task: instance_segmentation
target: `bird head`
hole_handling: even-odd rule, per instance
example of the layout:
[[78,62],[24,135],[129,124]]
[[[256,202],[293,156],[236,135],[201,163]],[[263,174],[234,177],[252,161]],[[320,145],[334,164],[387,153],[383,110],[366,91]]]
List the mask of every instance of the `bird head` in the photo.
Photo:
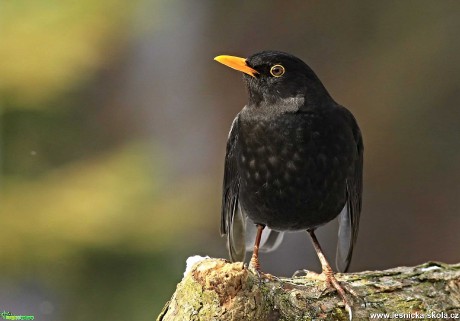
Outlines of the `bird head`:
[[299,104],[308,104],[319,106],[322,102],[331,98],[327,91],[319,79],[310,67],[300,59],[290,54],[277,51],[264,51],[245,58],[224,55],[213,58],[218,62],[244,73],[244,79],[247,85],[249,96],[249,105],[259,106],[269,104],[276,104],[282,102],[289,102]]

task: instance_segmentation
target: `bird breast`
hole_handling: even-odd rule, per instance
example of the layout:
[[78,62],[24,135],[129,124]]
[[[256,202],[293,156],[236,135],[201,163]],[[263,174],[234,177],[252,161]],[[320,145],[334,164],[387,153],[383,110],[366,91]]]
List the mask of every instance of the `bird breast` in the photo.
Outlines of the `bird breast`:
[[[315,217],[327,215],[331,219],[339,213],[346,201],[346,179],[352,168],[353,148],[348,142],[353,141],[351,132],[340,119],[329,119],[327,114],[286,113],[273,118],[258,118],[243,117],[240,121],[240,129],[238,143],[238,170],[240,178],[240,199],[249,216],[260,223],[283,229],[298,229],[317,223]],[[282,216],[282,221],[277,221],[276,216]],[[281,223],[288,226],[279,226]],[[304,218],[308,212],[308,218]]]

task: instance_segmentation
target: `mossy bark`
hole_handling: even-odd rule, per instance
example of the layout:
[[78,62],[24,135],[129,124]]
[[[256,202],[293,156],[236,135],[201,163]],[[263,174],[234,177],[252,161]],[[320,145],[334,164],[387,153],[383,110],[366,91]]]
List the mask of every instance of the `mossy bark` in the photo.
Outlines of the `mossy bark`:
[[[176,321],[201,320],[205,321],[248,320],[260,321],[281,320],[348,320],[348,316],[337,293],[329,288],[325,282],[305,277],[286,278],[264,277],[260,278],[244,267],[242,263],[229,263],[222,259],[206,259],[197,263],[178,285],[176,291],[159,316],[156,321]],[[370,271],[348,274],[336,274],[337,279],[356,293],[358,297],[349,296],[353,303],[353,320],[384,320],[390,317],[378,316],[371,317],[373,313],[386,313],[404,320],[414,318],[432,320],[460,318],[460,264],[451,265],[435,262],[429,262],[415,267],[400,267],[382,271]]]

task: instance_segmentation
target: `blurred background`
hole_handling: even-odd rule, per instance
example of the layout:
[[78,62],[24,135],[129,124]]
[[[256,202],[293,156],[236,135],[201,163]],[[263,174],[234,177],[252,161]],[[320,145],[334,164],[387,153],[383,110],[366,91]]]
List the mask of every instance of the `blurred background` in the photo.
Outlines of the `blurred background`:
[[[212,61],[219,54],[246,56],[265,49],[285,50],[303,59],[315,70],[334,98],[351,110],[359,121],[365,139],[365,170],[364,203],[360,232],[351,270],[381,269],[436,260],[452,263],[460,261],[460,40],[460,3],[456,1],[289,1],[238,1],[132,0],[29,1],[19,0],[0,3],[0,149],[1,153],[0,210],[0,310],[35,316],[37,320],[126,320],[154,320],[182,277],[186,258],[195,254],[226,257],[225,241],[219,234],[221,187],[226,140],[231,121],[247,100],[241,74]],[[319,270],[319,263],[306,233],[291,233],[278,251],[260,256],[264,271],[286,276],[301,268]],[[318,236],[332,262],[334,258],[337,226],[334,221],[319,230]]]

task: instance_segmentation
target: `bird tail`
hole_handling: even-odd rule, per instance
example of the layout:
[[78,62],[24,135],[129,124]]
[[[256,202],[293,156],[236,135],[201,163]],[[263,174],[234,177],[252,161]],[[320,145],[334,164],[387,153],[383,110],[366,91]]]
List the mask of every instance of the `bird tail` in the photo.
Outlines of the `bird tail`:
[[348,269],[351,261],[351,257],[353,248],[353,237],[351,219],[349,212],[348,205],[347,203],[344,208],[339,215],[339,221],[338,240],[336,254],[336,266],[339,272],[346,272]]
[[233,262],[244,261],[246,252],[245,242],[246,226],[246,216],[243,214],[239,205],[237,205],[233,218],[232,222],[231,222],[227,236],[227,246],[231,261]]
[[[227,238],[227,246],[229,251],[231,262],[244,261],[246,255],[246,251],[251,252],[253,251],[257,229],[256,224],[250,219],[246,215],[243,211],[239,205],[235,212],[233,219]],[[266,227],[263,231],[259,248],[259,252],[270,252],[278,248],[283,239],[284,233],[282,232],[272,230]]]
[[[284,234],[283,232],[276,231],[269,228],[265,227],[262,234],[261,241],[259,247],[259,252],[270,252],[276,250],[282,242]],[[248,218],[246,220],[246,251],[253,251],[257,229],[256,224]]]

